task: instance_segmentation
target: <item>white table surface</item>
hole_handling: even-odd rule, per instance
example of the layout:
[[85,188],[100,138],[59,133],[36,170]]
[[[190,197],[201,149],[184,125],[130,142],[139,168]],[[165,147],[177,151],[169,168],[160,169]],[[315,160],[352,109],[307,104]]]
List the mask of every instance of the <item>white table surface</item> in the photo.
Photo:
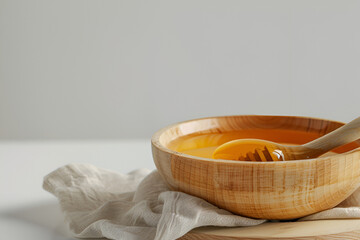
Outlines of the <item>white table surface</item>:
[[57,168],[70,163],[88,163],[93,164],[98,167],[104,168],[122,173],[126,173],[138,168],[156,169],[152,160],[150,139],[139,139],[137,140],[73,141],[0,141],[0,231],[1,235],[0,239],[8,240],[45,239],[73,239],[68,233],[63,223],[63,217],[60,212],[58,204],[55,197],[42,189],[42,180],[44,176]]

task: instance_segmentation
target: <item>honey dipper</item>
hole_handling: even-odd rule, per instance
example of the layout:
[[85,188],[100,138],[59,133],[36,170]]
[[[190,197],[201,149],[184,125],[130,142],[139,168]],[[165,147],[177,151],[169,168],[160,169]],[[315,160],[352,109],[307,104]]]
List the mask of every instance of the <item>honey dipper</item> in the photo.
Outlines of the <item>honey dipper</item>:
[[257,161],[261,162],[272,161],[298,160],[303,159],[315,158],[335,148],[354,141],[360,138],[360,117],[319,138],[305,144],[293,146],[280,144],[269,141],[256,139],[240,139],[227,142],[221,145],[213,152],[213,159],[241,160],[239,161]]

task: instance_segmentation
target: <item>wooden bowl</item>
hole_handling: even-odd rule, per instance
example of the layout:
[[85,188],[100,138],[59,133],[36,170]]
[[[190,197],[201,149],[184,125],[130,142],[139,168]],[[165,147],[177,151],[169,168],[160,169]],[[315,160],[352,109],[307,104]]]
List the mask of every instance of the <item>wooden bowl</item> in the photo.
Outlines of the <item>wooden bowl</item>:
[[215,117],[193,120],[172,125],[156,132],[152,138],[152,151],[155,164],[160,174],[172,190],[184,192],[206,200],[219,207],[240,215],[254,218],[273,219],[290,219],[297,218],[334,207],[344,200],[360,186],[360,142],[356,141],[336,151],[341,154],[313,159],[276,162],[248,162],[225,160],[217,160],[197,157],[177,152],[168,148],[172,141],[184,136],[211,133],[223,133],[248,129],[279,129],[299,131],[323,135],[343,125],[343,123],[327,120],[302,117],[276,116],[262,116],[251,115],[247,116],[235,116]]

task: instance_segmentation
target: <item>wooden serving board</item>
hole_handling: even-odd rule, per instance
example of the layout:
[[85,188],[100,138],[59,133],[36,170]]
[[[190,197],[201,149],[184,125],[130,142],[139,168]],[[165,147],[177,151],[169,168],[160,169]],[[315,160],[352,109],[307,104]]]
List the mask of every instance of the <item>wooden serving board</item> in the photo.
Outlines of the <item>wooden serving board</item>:
[[291,222],[271,222],[249,227],[203,227],[195,229],[191,231],[180,239],[183,240],[259,240],[268,239],[307,240],[311,239],[322,240],[346,239],[344,240],[356,239],[360,239],[360,219],[344,219],[342,220],[321,220],[313,221]]

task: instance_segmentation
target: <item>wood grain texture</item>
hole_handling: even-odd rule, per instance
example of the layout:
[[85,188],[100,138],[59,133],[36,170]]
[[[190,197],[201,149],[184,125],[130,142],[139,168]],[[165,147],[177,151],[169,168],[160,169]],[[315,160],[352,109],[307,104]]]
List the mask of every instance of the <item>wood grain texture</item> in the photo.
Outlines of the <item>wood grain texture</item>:
[[331,132],[319,138],[304,145],[305,148],[321,150],[321,152],[326,152],[332,149],[337,147],[354,141],[360,138],[360,117],[359,117]]
[[334,207],[346,198],[358,188],[360,181],[360,149],[357,141],[354,150],[338,155],[314,159],[278,162],[247,162],[209,159],[192,156],[170,150],[167,146],[173,140],[185,135],[218,132],[238,131],[244,129],[267,129],[271,128],[295,130],[309,132],[315,132],[323,135],[343,125],[342,123],[319,119],[299,117],[267,116],[231,116],[227,117],[218,117],[195,120],[173,125],[157,132],[152,139],[153,157],[160,174],[173,190],[180,191],[202,198],[213,204],[237,214],[254,218],[277,219],[289,219],[296,218]]
[[356,239],[360,239],[360,219],[347,219],[345,220],[319,220],[315,221],[291,222],[265,223],[257,226],[247,227],[235,227],[231,228],[221,227],[204,227],[193,230],[179,239],[183,240],[258,240],[271,239],[294,240],[308,240],[312,239],[323,240],[333,240],[344,239],[349,240]]

